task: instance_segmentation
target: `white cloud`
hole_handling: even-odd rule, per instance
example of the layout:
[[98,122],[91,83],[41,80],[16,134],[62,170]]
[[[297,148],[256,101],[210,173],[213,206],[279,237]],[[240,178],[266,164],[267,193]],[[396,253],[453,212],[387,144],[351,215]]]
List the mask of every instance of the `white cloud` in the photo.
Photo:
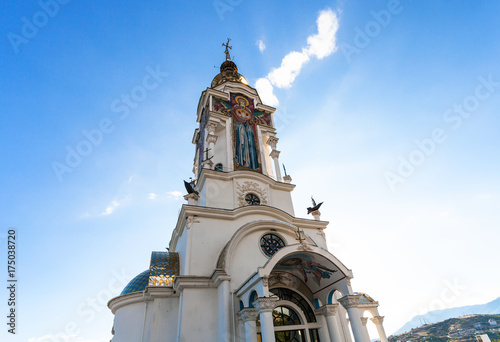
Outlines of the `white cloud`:
[[115,210],[129,200],[131,196],[129,195],[120,200],[121,201],[113,200],[99,216],[106,216],[110,215],[115,212]]
[[178,200],[182,198],[183,197],[181,192],[179,191],[171,191],[166,193],[168,197],[168,198],[172,198],[176,200]]
[[[312,57],[319,59],[323,59],[336,51],[336,40],[335,36],[338,29],[338,19],[336,13],[330,9],[319,12],[317,20],[318,33],[307,37],[307,46],[300,52],[296,51],[292,51],[283,58],[279,68],[273,68],[269,74],[264,78],[257,80],[256,87],[260,94],[259,86],[266,93],[262,95],[264,103],[276,106],[279,102],[273,92],[273,85],[279,88],[287,88],[291,87],[296,77],[299,75],[302,68]],[[262,80],[267,80],[270,82],[266,83]]]
[[263,102],[264,103],[271,106],[276,106],[280,103],[279,102],[277,98],[273,92],[273,87],[270,82],[267,78],[261,78],[256,81],[256,82],[255,86]]
[[150,193],[148,196],[148,198],[153,200],[157,198],[158,196],[158,195],[154,193]]
[[266,47],[265,43],[261,40],[258,40],[256,43],[258,47],[260,52],[262,53],[266,48]]
[[321,12],[317,20],[318,34],[309,36],[307,40],[308,43],[307,54],[314,56],[319,59],[326,57],[333,53],[337,49],[335,35],[338,29],[338,20],[336,14],[331,10],[326,10]]
[[303,50],[302,52],[293,51],[286,55],[283,59],[279,68],[275,68],[269,73],[267,77],[271,83],[279,88],[289,88],[292,84],[300,72],[304,64],[309,61],[309,57],[307,53]]
[[120,205],[120,203],[116,201],[112,201],[112,203],[99,215],[102,216],[106,216],[112,214]]

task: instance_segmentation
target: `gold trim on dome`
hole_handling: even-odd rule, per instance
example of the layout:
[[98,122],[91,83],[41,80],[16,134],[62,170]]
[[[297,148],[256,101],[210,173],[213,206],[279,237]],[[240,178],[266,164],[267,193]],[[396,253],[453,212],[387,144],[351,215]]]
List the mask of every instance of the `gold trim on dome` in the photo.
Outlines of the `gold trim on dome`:
[[211,88],[213,88],[219,85],[229,81],[238,82],[247,85],[249,85],[248,81],[241,74],[237,73],[234,73],[237,75],[225,75],[225,76],[221,73],[219,73],[219,74],[215,76],[211,84]]
[[175,278],[175,275],[167,275],[161,274],[163,275],[154,276],[150,276],[148,286],[172,286]]

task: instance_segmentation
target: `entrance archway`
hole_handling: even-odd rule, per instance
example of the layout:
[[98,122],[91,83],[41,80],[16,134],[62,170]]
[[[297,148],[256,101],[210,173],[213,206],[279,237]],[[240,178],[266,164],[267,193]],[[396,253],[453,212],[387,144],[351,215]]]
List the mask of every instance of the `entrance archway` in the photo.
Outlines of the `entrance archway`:
[[[315,314],[310,303],[299,293],[291,289],[282,287],[270,289],[270,295],[278,299],[276,306],[273,311],[273,322],[276,342],[319,342],[319,331],[320,325],[317,321]],[[260,327],[260,318],[257,321],[257,341],[261,342]]]

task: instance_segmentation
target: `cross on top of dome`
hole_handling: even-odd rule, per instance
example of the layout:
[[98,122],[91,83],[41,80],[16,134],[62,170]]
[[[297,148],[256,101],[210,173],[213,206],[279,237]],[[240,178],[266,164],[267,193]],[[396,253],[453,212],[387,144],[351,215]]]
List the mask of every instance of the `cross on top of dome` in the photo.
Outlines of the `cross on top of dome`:
[[229,61],[231,60],[229,52],[230,49],[232,49],[232,46],[229,46],[229,42],[232,40],[230,38],[226,38],[228,39],[227,43],[222,43],[222,46],[225,47],[225,51],[224,52],[226,55],[226,60]]

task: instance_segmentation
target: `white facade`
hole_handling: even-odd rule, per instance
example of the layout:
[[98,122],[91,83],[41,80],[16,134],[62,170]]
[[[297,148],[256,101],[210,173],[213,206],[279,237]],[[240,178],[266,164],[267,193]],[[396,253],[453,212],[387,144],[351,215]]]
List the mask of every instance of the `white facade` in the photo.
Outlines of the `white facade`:
[[193,170],[195,177],[192,193],[186,195],[187,204],[183,205],[169,245],[169,252],[153,252],[149,269],[134,278],[121,294],[107,303],[114,315],[113,342],[194,341],[220,342],[239,341],[304,341],[370,342],[366,326],[369,314],[378,331],[380,340],[387,341],[377,303],[366,294],[353,292],[351,286],[352,272],[328,251],[324,233],[329,222],[321,221],[318,209],[312,212],[314,219],[295,218],[291,195],[294,188],[290,176],[282,176],[279,169],[278,141],[272,117],[275,109],[262,103],[255,89],[251,88],[228,56],[221,66],[221,73],[214,78],[211,87],[202,92],[197,111],[197,121],[200,125],[192,137],[196,148]]

